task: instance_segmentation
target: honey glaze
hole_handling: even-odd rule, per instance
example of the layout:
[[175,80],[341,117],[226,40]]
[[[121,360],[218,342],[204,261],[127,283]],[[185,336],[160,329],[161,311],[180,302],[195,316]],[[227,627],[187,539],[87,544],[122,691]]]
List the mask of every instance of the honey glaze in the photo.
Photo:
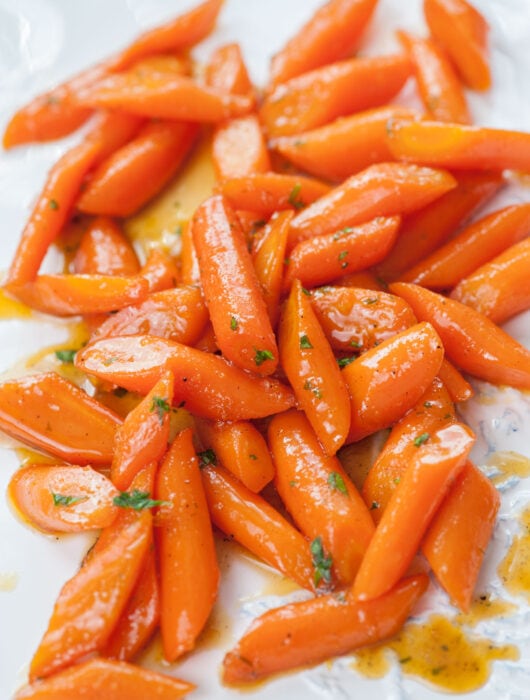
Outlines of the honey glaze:
[[488,459],[486,464],[489,469],[493,470],[491,477],[492,482],[498,486],[504,486],[513,479],[525,478],[530,476],[530,459],[522,454],[511,451],[500,451],[492,454]]
[[30,308],[7,294],[3,288],[0,288],[0,320],[17,319],[25,319],[30,317],[32,313]]
[[510,594],[523,596],[530,603],[530,507],[523,511],[519,518],[521,529],[520,533],[515,536],[511,545],[505,557],[498,567],[498,573],[506,589]]

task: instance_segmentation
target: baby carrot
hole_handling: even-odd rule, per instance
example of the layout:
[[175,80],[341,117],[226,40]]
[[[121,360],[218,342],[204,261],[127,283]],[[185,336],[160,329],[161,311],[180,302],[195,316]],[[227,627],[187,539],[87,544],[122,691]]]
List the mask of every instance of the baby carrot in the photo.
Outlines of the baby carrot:
[[83,234],[73,260],[73,272],[84,274],[131,275],[138,273],[140,269],[140,265],[132,244],[115,221],[111,218],[102,216],[94,219]]
[[451,400],[455,403],[460,403],[465,401],[472,397],[474,393],[473,388],[456,367],[448,360],[444,357],[442,364],[438,372],[438,376],[441,380],[451,396]]
[[181,251],[180,260],[181,278],[182,284],[189,285],[199,285],[200,281],[200,274],[196,251],[193,242],[191,226],[188,221],[182,228],[181,237]]
[[271,169],[270,158],[257,114],[251,114],[232,119],[217,127],[213,137],[212,146],[212,156],[217,179],[220,181],[236,177],[242,177],[256,173],[265,173]]
[[243,57],[239,44],[235,43],[230,43],[222,46],[213,51],[205,67],[205,80],[206,84],[220,92],[228,94],[251,95],[254,91]]
[[159,292],[174,287],[177,283],[179,275],[177,264],[173,258],[167,253],[160,249],[155,248],[151,250],[145,263],[140,270],[139,276],[145,279],[148,284],[148,290],[150,293]]

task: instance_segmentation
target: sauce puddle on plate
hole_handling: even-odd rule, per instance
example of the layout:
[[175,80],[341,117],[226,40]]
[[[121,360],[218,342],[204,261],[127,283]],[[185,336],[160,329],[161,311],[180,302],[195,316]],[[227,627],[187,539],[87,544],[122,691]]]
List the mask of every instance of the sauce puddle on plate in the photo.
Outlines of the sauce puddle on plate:
[[523,595],[529,603],[530,601],[530,508],[526,508],[519,517],[519,521],[521,526],[521,532],[515,536],[511,545],[505,557],[498,567],[498,573],[507,591],[513,595]]

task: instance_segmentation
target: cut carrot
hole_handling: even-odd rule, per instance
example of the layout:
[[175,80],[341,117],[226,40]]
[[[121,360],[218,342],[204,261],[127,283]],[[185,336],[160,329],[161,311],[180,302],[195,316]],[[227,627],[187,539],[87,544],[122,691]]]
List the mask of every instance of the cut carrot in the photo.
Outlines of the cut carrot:
[[472,387],[455,366],[444,357],[442,364],[438,372],[438,376],[442,381],[447,389],[454,403],[460,403],[466,401],[474,395],[474,391]]
[[145,264],[141,269],[139,275],[147,281],[148,285],[148,291],[152,293],[163,291],[173,287],[177,284],[179,276],[178,268],[172,257],[167,253],[159,249],[155,248],[150,251]]
[[95,167],[112,155],[112,153],[126,145],[138,132],[145,122],[145,118],[124,112],[102,111],[97,111],[91,126],[84,140],[97,144],[98,148],[98,154],[95,160]]
[[213,51],[205,68],[205,80],[206,84],[219,91],[227,94],[244,95],[252,95],[254,90],[243,57],[240,46],[236,43],[230,43],[222,46]]
[[98,217],[91,222],[83,235],[73,260],[73,272],[83,274],[126,275],[132,275],[139,272],[140,266],[137,256],[132,245],[119,226],[113,219],[106,217]]
[[249,115],[232,119],[217,128],[212,141],[212,155],[216,176],[219,181],[232,178],[267,172],[271,169],[270,160],[266,144],[258,118],[254,113]]
[[180,263],[182,284],[187,285],[199,285],[200,281],[200,272],[195,248],[193,242],[191,226],[188,222],[182,227],[181,238],[181,248]]

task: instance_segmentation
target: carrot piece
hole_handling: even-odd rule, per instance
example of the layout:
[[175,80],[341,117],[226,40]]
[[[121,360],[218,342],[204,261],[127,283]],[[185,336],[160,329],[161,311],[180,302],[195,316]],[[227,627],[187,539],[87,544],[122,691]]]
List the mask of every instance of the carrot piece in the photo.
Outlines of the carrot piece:
[[182,227],[181,240],[181,253],[180,257],[181,277],[182,284],[187,285],[200,285],[200,273],[196,251],[193,242],[192,232],[190,223],[188,222]]
[[456,181],[448,172],[395,163],[382,163],[373,165],[352,176],[297,214],[291,223],[290,248],[305,239],[328,233],[335,233],[344,228],[367,222],[379,216],[391,216],[408,213],[425,206],[456,186]]
[[223,664],[223,681],[230,684],[252,681],[276,672],[316,663],[392,637],[403,625],[416,603],[428,587],[428,577],[422,573],[405,579],[389,592],[376,600],[359,601],[335,595],[324,595],[308,600],[291,603],[268,611],[257,618],[235,648],[226,655]]
[[136,115],[125,113],[127,112],[108,112],[103,110],[96,112],[93,123],[85,138],[86,141],[92,142],[98,144],[98,154],[95,160],[95,166],[97,166],[110,156],[115,151],[121,148],[137,135],[138,131],[145,124],[145,119]]
[[35,526],[44,531],[51,532],[77,532],[105,527],[110,524],[116,515],[117,508],[113,503],[113,498],[119,494],[108,478],[88,466],[84,467],[77,466],[33,464],[17,470],[10,481],[8,490],[15,507]]
[[385,282],[375,274],[374,270],[363,270],[345,275],[335,281],[336,286],[359,288],[360,289],[378,291],[384,291],[385,287]]
[[146,464],[158,461],[166,451],[169,438],[170,424],[170,414],[173,397],[174,379],[173,374],[169,371],[164,373],[151,390],[134,409],[130,411],[116,433],[113,459],[111,466],[111,479],[115,486],[122,491],[128,488],[137,472]]
[[472,462],[468,461],[443,501],[432,521],[422,542],[421,548],[439,582],[448,593],[452,601],[464,612],[468,612],[486,549],[491,537],[500,503],[500,495],[491,482]]
[[63,587],[58,597],[46,631],[31,662],[29,675],[31,681],[48,676],[71,664],[86,654],[96,650],[105,643],[125,606],[137,578],[151,540],[151,513],[145,511],[135,522],[121,531],[112,543],[100,553],[92,557]]
[[247,488],[226,470],[219,466],[210,467],[206,465],[202,470],[203,482],[212,520],[216,527],[248,549],[255,555],[303,587],[311,590],[313,586],[313,567],[309,544],[302,534],[297,530],[264,499]]
[[292,78],[324,65],[347,57],[356,47],[374,11],[378,0],[332,0],[320,7],[272,59],[270,69],[270,87],[274,87]]
[[374,163],[392,161],[393,157],[389,149],[386,138],[387,123],[389,119],[398,118],[412,119],[417,116],[412,110],[397,106],[389,105],[340,118],[331,123],[294,136],[282,136],[271,140],[271,148],[280,153],[297,167],[315,176],[334,181],[340,181],[365,168]]
[[0,429],[11,437],[72,463],[81,464],[109,464],[112,458],[114,440],[116,431],[121,422],[119,416],[76,386],[52,371],[18,379],[6,381],[0,384]]
[[287,303],[282,312],[279,328],[279,345],[281,365],[290,382],[299,405],[303,409],[325,452],[333,456],[344,443],[350,428],[350,402],[347,388],[330,346],[314,312],[307,294],[298,280],[294,281]]
[[386,340],[362,355],[343,369],[342,374],[350,392],[351,402],[351,423],[348,442],[356,441],[379,430],[390,426],[415,404],[430,385],[439,370],[442,362],[444,351],[439,335],[430,323],[419,323]]
[[77,203],[78,209],[87,213],[123,217],[131,216],[156,195],[177,171],[193,146],[198,132],[197,125],[188,123],[160,121],[147,123],[134,138],[103,161],[92,174]]
[[196,343],[208,322],[208,314],[199,288],[187,285],[149,294],[145,300],[139,304],[125,307],[109,317],[94,331],[93,340],[114,336],[133,335],[145,333],[190,345]]
[[383,105],[399,92],[410,75],[412,67],[408,56],[398,55],[355,58],[327,65],[293,78],[277,86],[265,99],[260,110],[260,118],[268,135],[274,137],[301,133],[328,123],[342,116]]
[[332,348],[347,353],[363,352],[372,348],[396,334],[405,330],[417,322],[409,306],[400,298],[384,292],[371,293],[366,289],[351,287],[333,286],[312,290],[310,298],[313,309]]
[[198,257],[203,291],[218,345],[225,357],[241,368],[263,375],[271,374],[277,368],[278,352],[274,335],[267,312],[267,308],[263,298],[244,236],[234,211],[222,196],[216,195],[207,200],[196,210],[192,223],[192,233]]
[[279,304],[282,286],[282,281],[285,263],[285,255],[290,223],[293,215],[292,211],[284,211],[273,215],[268,223],[264,228],[262,239],[252,258],[254,267],[267,309],[271,325],[275,327],[279,314]]
[[414,65],[415,74],[420,96],[425,107],[427,117],[434,120],[466,124],[470,123],[470,117],[462,85],[454,70],[446,53],[435,41],[429,38],[421,38],[404,31],[398,31],[398,37]]
[[144,278],[148,284],[148,291],[151,293],[163,291],[176,285],[178,281],[179,273],[177,265],[171,256],[159,249],[151,249],[146,262],[140,271],[139,276]]
[[180,344],[152,336],[137,335],[98,340],[77,353],[76,365],[88,373],[117,384],[129,390],[146,394],[165,370],[170,369],[175,374],[175,401],[185,406],[191,413],[215,420],[242,420],[262,417],[286,410],[294,405],[294,400],[291,390],[276,379],[259,377],[248,373],[229,363],[219,356]]
[[193,690],[195,686],[190,683],[143,668],[120,661],[93,658],[85,662],[71,667],[44,680],[38,680],[30,685],[24,687],[16,693],[14,700],[63,700],[67,697],[71,700],[79,700],[84,697],[98,696],[107,700],[143,700],[147,697],[156,695],[157,700],[174,700]]
[[282,500],[299,528],[313,543],[317,542],[327,556],[331,558],[330,566],[316,568],[315,574],[315,587],[321,581],[330,585],[332,572],[338,583],[344,585],[351,585],[374,531],[374,524],[370,513],[358,491],[347,475],[337,457],[326,455],[317,439],[308,421],[302,412],[293,410],[274,417],[269,425],[268,437],[276,469],[275,485]]
[[298,210],[313,202],[330,191],[330,187],[320,181],[302,176],[285,175],[271,172],[245,176],[225,181],[219,185],[219,190],[230,202],[235,209],[249,210],[267,217],[282,209],[289,209]]
[[241,117],[232,119],[218,127],[214,133],[212,144],[212,156],[216,176],[219,181],[236,177],[246,176],[255,173],[265,173],[271,169],[271,165],[269,155],[258,117],[254,113]]
[[186,429],[175,438],[159,470],[156,490],[157,498],[165,502],[159,509],[157,539],[160,563],[161,589],[161,628],[164,656],[169,661],[173,661],[184,653],[194,648],[197,637],[206,623],[217,595],[219,575],[211,524],[201,478],[198,460],[194,450],[191,429]]
[[472,307],[498,324],[502,323],[512,316],[530,308],[530,277],[528,273],[530,266],[530,237],[512,246],[486,264],[478,268],[459,283],[452,291],[450,296],[454,299]]
[[506,384],[523,389],[530,389],[530,351],[515,340],[482,314],[453,299],[449,299],[419,286],[405,283],[393,283],[390,287],[390,291],[404,298],[410,305],[419,320],[429,320],[439,333],[449,360],[462,370],[483,380],[498,384]]
[[431,33],[445,49],[454,63],[465,83],[470,87],[477,90],[487,90],[491,84],[491,78],[489,65],[487,37],[489,28],[487,22],[477,9],[464,0],[424,0],[424,14]]
[[400,279],[405,282],[412,282],[436,290],[444,290],[453,287],[465,277],[512,245],[527,237],[530,233],[530,203],[509,206],[493,212],[474,222],[436,251],[403,274]]
[[115,221],[107,217],[97,217],[91,222],[82,236],[73,260],[73,272],[83,274],[128,275],[139,273],[140,265],[132,244]]
[[438,376],[442,381],[447,389],[454,403],[460,403],[465,401],[472,397],[474,393],[472,386],[467,381],[456,367],[444,357],[442,364],[438,372]]
[[242,482],[247,488],[256,493],[260,492],[274,477],[274,466],[266,442],[262,435],[253,424],[247,421],[225,422],[215,422],[200,421],[197,427],[202,441],[207,447],[212,449],[220,463]]
[[236,43],[230,43],[222,46],[213,51],[205,68],[205,80],[206,84],[222,93],[230,94],[243,95],[247,94],[252,95],[254,90],[243,58],[240,46]]
[[401,221],[399,216],[379,217],[365,223],[346,227],[334,233],[324,234],[302,240],[290,252],[284,280],[284,290],[289,289],[294,279],[299,279],[304,286],[311,287],[332,282],[347,272],[356,272],[370,267],[383,260],[392,247],[396,239]]
[[353,596],[359,600],[368,600],[377,598],[390,590],[405,573],[418,549],[421,539],[449,488],[462,469],[474,441],[471,431],[462,424],[457,423],[441,429],[434,433],[418,448],[391,497],[366,551],[352,589]]
[[492,170],[501,171],[505,169],[520,170],[526,172],[530,170],[530,134],[518,131],[429,121],[414,121],[397,119],[389,123],[387,138],[390,150],[397,159],[408,162],[458,170]]
[[398,421],[394,425],[383,447],[366,476],[362,489],[362,495],[375,521],[379,522],[393,493],[424,440],[433,433],[456,422],[456,414],[449,392],[439,378],[435,378],[413,407]]
[[396,281],[402,273],[429,255],[462,225],[503,186],[503,177],[498,173],[463,171],[455,175],[456,187],[426,206],[404,217],[396,243],[386,259],[376,266],[377,274],[385,280]]

